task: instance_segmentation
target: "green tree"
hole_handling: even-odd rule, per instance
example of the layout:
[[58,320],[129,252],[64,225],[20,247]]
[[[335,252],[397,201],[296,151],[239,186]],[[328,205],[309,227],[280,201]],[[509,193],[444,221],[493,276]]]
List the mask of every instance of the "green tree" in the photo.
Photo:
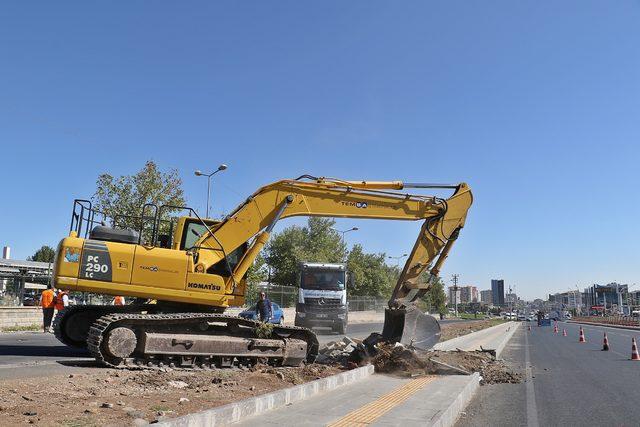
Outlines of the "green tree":
[[287,227],[281,232],[273,236],[265,248],[265,259],[268,265],[273,268],[272,283],[283,286],[295,286],[298,281],[299,263],[304,262],[318,262],[335,263],[344,261],[346,251],[346,247],[337,231],[332,228],[336,222],[332,219],[328,218],[310,217],[306,227],[294,226]]
[[262,254],[258,254],[252,265],[247,272],[246,278],[247,286],[245,295],[246,297],[246,305],[254,305],[257,300],[258,284],[267,280],[268,276],[268,267]]
[[[185,202],[182,186],[182,182],[178,175],[177,170],[173,169],[163,173],[153,161],[147,161],[143,168],[133,175],[125,175],[117,177],[105,173],[98,176],[94,197],[96,209],[104,213],[108,218],[113,218],[117,215],[120,216],[116,226],[140,229],[140,220],[132,217],[140,217],[142,213],[142,208],[145,203],[152,203],[158,206],[167,205],[184,206]],[[144,214],[154,214],[151,210]]]
[[35,252],[33,256],[28,257],[27,260],[32,261],[45,262],[50,263],[54,262],[55,251],[51,246],[44,245]]
[[351,276],[349,291],[350,295],[358,296],[389,297],[397,276],[397,268],[388,266],[385,262],[386,255],[383,253],[379,254],[365,253],[361,245],[355,244],[349,253],[347,260],[348,270]]
[[[446,294],[444,288],[444,284],[439,276],[434,283],[430,287],[425,295],[421,298],[420,305],[424,308],[433,313],[445,314],[447,313],[446,300]],[[423,277],[427,281],[428,274],[427,272]]]

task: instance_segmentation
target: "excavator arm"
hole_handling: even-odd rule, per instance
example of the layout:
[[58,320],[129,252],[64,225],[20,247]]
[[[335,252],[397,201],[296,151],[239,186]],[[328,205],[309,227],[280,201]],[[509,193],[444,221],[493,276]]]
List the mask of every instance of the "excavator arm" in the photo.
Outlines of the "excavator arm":
[[[255,236],[251,245],[234,269],[229,265],[230,275],[225,287],[228,293],[235,294],[237,284],[245,274],[267,241],[274,226],[279,219],[295,216],[313,216],[414,221],[420,220],[424,221],[419,234],[392,293],[385,319],[385,336],[407,343],[430,342],[439,339],[439,327],[425,324],[425,320],[416,314],[412,304],[426,292],[436,278],[454,242],[465,223],[467,212],[472,203],[472,194],[466,183],[456,185],[363,181],[346,181],[335,179],[303,176],[296,180],[282,180],[260,188],[215,228],[209,228],[196,244],[194,251],[195,271],[203,273],[219,262],[225,260],[227,255]],[[411,194],[400,191],[410,189],[451,189],[455,192],[448,198]],[[417,329],[427,329],[428,333],[418,333]],[[412,333],[407,335],[408,329],[413,329]],[[409,317],[411,325],[406,324]]]

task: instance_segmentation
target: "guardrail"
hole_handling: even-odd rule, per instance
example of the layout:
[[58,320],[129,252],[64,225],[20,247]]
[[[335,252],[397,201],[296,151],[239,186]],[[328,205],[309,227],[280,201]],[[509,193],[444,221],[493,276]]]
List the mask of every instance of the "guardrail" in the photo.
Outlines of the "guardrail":
[[616,325],[627,326],[631,326],[640,327],[640,319],[627,317],[623,316],[607,316],[603,317],[597,316],[581,316],[579,317],[573,317],[571,320],[578,322],[595,323]]

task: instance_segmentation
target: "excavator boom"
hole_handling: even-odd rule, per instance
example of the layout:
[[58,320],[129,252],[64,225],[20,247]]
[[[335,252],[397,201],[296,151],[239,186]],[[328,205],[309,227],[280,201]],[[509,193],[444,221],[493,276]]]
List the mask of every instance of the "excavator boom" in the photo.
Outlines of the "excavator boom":
[[[203,271],[220,260],[220,254],[224,255],[262,230],[233,273],[227,285],[232,292],[266,242],[273,226],[279,219],[292,216],[317,216],[396,220],[424,220],[417,239],[392,292],[385,318],[383,336],[390,341],[397,341],[418,347],[430,347],[439,340],[440,329],[438,323],[432,318],[416,311],[413,303],[425,294],[437,276],[465,222],[467,213],[472,203],[472,194],[467,184],[463,183],[457,185],[367,181],[344,181],[335,179],[304,176],[296,180],[283,180],[261,188],[236,209],[220,226],[202,237],[197,246],[211,250],[202,253],[196,268]],[[453,189],[454,193],[448,199],[397,192],[408,188],[427,189]],[[226,248],[221,242],[229,242]]]

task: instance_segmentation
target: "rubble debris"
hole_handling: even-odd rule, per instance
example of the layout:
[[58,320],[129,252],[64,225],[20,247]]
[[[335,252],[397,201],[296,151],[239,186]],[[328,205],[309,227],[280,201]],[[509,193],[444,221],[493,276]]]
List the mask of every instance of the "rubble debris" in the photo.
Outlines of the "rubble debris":
[[481,384],[510,383],[518,383],[522,381],[522,374],[513,371],[502,361],[498,360],[489,352],[472,352],[456,351],[452,352],[436,351],[424,351],[408,348],[399,343],[390,344],[382,341],[380,334],[372,334],[364,340],[357,340],[346,337],[342,340],[328,343],[319,350],[319,355],[316,362],[322,364],[341,364],[346,367],[355,364],[373,363],[376,372],[413,377],[423,375],[469,375],[475,372],[479,372],[482,378]]

